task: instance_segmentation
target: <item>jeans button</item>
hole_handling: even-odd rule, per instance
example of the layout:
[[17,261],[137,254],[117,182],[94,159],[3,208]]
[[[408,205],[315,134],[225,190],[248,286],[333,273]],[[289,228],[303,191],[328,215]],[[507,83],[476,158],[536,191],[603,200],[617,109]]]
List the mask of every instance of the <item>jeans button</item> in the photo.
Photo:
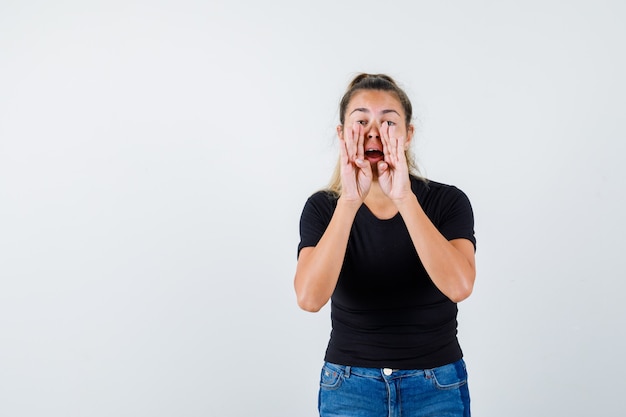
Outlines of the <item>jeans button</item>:
[[389,368],[384,368],[383,371],[384,375],[389,376],[393,373],[393,370]]

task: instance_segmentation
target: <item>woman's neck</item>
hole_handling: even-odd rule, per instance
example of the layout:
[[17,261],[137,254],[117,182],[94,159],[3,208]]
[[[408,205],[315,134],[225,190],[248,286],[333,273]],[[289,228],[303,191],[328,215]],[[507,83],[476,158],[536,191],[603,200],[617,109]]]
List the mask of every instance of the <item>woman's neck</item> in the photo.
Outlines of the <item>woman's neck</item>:
[[373,181],[370,189],[365,199],[364,203],[373,214],[380,219],[389,219],[393,217],[397,214],[398,210],[394,203],[388,196],[384,194],[377,181]]

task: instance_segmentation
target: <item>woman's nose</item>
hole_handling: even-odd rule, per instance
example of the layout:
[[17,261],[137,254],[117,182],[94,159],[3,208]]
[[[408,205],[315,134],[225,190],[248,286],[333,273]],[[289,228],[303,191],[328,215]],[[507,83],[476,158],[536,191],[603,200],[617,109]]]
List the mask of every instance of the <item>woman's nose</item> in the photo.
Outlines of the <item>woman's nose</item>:
[[380,138],[380,133],[377,127],[376,126],[372,126],[367,134],[367,137],[371,139],[372,138]]

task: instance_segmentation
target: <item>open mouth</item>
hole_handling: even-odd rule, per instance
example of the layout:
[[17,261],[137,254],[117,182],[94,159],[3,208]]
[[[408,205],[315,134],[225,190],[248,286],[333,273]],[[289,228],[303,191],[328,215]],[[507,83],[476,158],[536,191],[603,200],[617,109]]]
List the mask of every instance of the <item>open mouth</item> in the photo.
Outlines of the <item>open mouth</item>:
[[384,155],[382,151],[377,149],[367,149],[365,152],[365,156],[369,158],[375,159],[379,159],[384,157]]

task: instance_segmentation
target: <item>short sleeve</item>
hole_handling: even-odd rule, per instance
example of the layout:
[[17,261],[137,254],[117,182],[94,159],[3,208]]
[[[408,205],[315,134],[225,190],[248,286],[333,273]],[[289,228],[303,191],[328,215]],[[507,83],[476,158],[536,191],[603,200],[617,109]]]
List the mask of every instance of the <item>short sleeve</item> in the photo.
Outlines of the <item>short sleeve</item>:
[[441,234],[448,240],[463,238],[470,240],[476,250],[476,241],[474,229],[474,216],[470,201],[466,194],[454,186],[450,186],[448,190],[449,195],[446,197],[445,207],[442,211],[442,214],[437,227]]
[[316,246],[324,233],[329,224],[336,205],[336,198],[332,193],[321,191],[312,195],[306,202],[301,215],[300,222],[300,242],[298,246],[298,256],[302,248]]

